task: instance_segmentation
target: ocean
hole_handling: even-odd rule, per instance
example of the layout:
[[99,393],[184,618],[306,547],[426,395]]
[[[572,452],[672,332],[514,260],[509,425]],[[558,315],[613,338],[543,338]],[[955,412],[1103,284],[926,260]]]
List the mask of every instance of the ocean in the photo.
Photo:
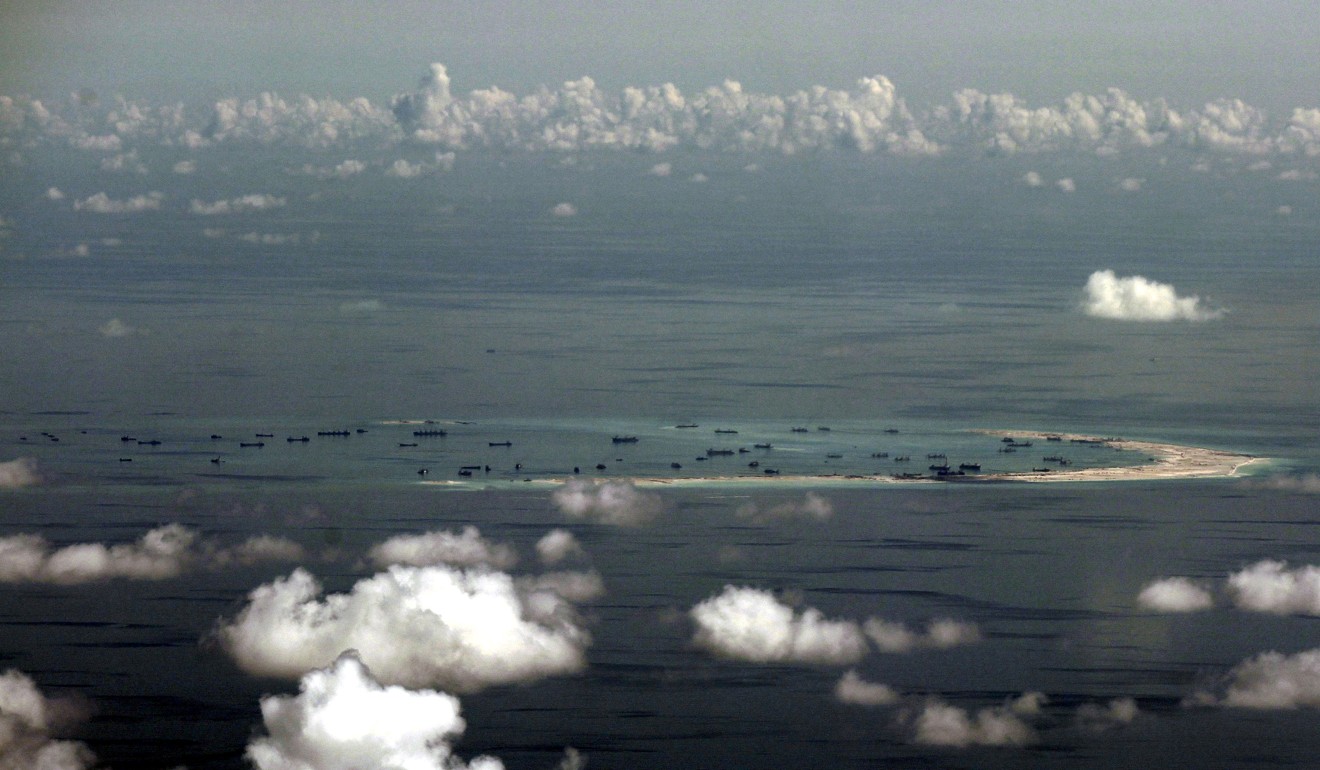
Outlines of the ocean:
[[[519,557],[496,571],[534,577],[540,538],[563,528],[581,545],[572,568],[599,575],[604,593],[572,602],[571,626],[589,635],[577,669],[461,688],[465,732],[450,739],[458,756],[496,755],[510,768],[556,768],[570,746],[593,768],[1307,766],[1320,750],[1310,710],[1245,706],[1231,695],[1249,684],[1241,664],[1269,651],[1292,657],[1316,647],[1315,610],[1251,608],[1228,578],[1269,559],[1300,568],[1316,562],[1317,356],[1320,215],[1312,194],[1265,183],[1232,158],[1204,171],[1190,152],[1085,158],[896,159],[828,153],[788,157],[678,154],[673,176],[648,175],[653,155],[463,153],[449,173],[415,179],[314,180],[288,172],[305,162],[296,151],[216,152],[202,174],[152,176],[168,203],[159,210],[109,216],[52,205],[41,193],[53,184],[82,199],[103,183],[61,153],[37,149],[0,184],[0,211],[12,226],[0,258],[0,462],[26,459],[41,481],[0,487],[0,537],[40,535],[53,549],[76,543],[131,544],[156,527],[182,524],[199,539],[176,575],[63,584],[20,578],[0,583],[0,662],[31,677],[48,696],[77,697],[87,715],[60,737],[84,742],[106,767],[236,769],[263,726],[261,697],[298,693],[297,677],[248,673],[221,639],[258,590],[303,567],[336,595],[383,571],[369,554],[389,538],[472,526]],[[1078,433],[1209,447],[1270,459],[1236,478],[1047,484],[832,484],[772,480],[765,468],[794,476],[900,472],[902,454],[921,472],[940,454],[996,472],[1039,466],[1050,445],[999,452],[1011,431]],[[907,646],[867,637],[863,654],[750,661],[704,636],[694,608],[732,586],[861,630],[874,617],[911,630]],[[1080,310],[1089,275],[1106,269],[1168,283],[1218,312],[1198,321],[1147,322],[1095,318]],[[1214,605],[1197,612],[1160,611],[1137,600],[1146,585],[1177,575],[1209,588]],[[259,190],[286,198],[288,205],[221,218],[187,213],[183,200],[229,198]],[[603,486],[640,497],[644,518],[611,522],[597,497],[579,512],[559,492],[599,493]],[[220,559],[216,553],[263,534],[298,545],[298,559]],[[876,706],[841,701],[835,688],[848,670],[899,695]],[[1148,463],[1102,447],[1062,446],[1077,467]],[[975,626],[975,638],[945,645],[920,632],[942,618]],[[631,487],[628,479],[735,475],[746,483]],[[1073,193],[1021,184],[1026,172],[1076,180]],[[180,149],[143,150],[146,165],[167,168]],[[128,178],[110,197],[137,194],[143,182]],[[1137,192],[1117,184],[1140,174]]]

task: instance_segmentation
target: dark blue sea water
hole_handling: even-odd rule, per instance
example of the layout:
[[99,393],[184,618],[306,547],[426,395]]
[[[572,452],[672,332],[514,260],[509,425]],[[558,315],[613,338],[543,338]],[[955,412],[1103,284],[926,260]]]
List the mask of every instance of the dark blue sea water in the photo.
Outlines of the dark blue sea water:
[[[44,483],[0,492],[0,536],[37,533],[54,543],[129,543],[159,524],[180,523],[226,544],[260,533],[292,538],[315,555],[307,565],[333,593],[373,573],[365,552],[392,535],[472,526],[523,555],[516,572],[534,571],[534,543],[552,527],[571,529],[606,585],[605,597],[582,607],[592,638],[585,672],[466,694],[460,755],[495,754],[511,768],[552,768],[572,745],[596,768],[1308,766],[1320,750],[1314,711],[1184,707],[1184,698],[1220,686],[1233,666],[1265,650],[1291,654],[1317,647],[1316,618],[1217,609],[1195,614],[1154,614],[1135,602],[1144,584],[1174,574],[1213,582],[1262,559],[1317,563],[1316,496],[1303,481],[1320,467],[1316,402],[1320,211],[1244,177],[1191,172],[1189,159],[912,161],[805,158],[677,158],[708,181],[648,177],[653,157],[588,154],[577,158],[463,156],[449,176],[312,181],[285,173],[302,159],[237,155],[194,177],[150,179],[173,203],[161,211],[112,217],[48,206],[40,194],[54,184],[86,197],[104,184],[58,158],[35,158],[0,185],[4,216],[15,225],[0,257],[0,461],[32,457]],[[250,591],[295,566],[270,564],[193,571],[161,581],[0,585],[0,664],[28,673],[47,693],[85,697],[93,716],[71,732],[111,767],[235,769],[262,722],[257,699],[297,684],[247,675],[210,639],[217,622],[240,612]],[[1077,432],[1216,447],[1273,459],[1248,478],[1046,485],[688,486],[659,489],[661,511],[647,526],[617,527],[565,518],[543,478],[659,476],[751,474],[751,459],[789,474],[893,472],[898,453],[925,467],[927,452],[1010,471],[1042,460],[997,453],[999,439],[971,429]],[[974,646],[866,656],[856,670],[905,694],[905,705],[868,708],[838,703],[831,691],[845,667],[721,661],[695,646],[688,609],[731,584],[773,590],[835,618],[883,617],[918,627],[939,616],[976,622],[985,638]],[[1030,691],[1048,695],[1032,746],[948,748],[914,743],[901,714],[928,695],[973,712]],[[1090,318],[1077,310],[1088,275],[1103,268],[1163,281],[1228,311],[1211,322],[1135,323]],[[286,208],[220,220],[190,216],[182,202],[256,191],[288,196]],[[809,490],[831,503],[829,519],[748,519],[737,511],[800,502]],[[1139,716],[1101,731],[1076,724],[1077,707],[1133,697]],[[1031,168],[1078,179],[1073,196],[1024,188],[1017,180]],[[1069,446],[1079,466],[1145,461]],[[418,438],[400,420],[432,419],[450,435]],[[1135,163],[1146,181],[1139,196],[1115,191]],[[775,447],[697,461],[710,447]],[[562,200],[577,206],[573,218],[548,213]]]

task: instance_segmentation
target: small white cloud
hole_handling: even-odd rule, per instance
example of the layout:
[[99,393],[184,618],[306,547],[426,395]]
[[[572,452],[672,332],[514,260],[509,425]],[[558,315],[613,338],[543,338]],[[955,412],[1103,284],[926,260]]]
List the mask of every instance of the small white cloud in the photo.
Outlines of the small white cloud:
[[11,770],[87,770],[95,766],[96,757],[87,746],[80,742],[53,739],[51,736],[86,718],[86,708],[79,702],[70,699],[46,698],[30,677],[12,668],[0,675],[0,768]]
[[121,153],[101,160],[100,165],[102,170],[114,173],[125,173],[148,174],[148,169],[141,161],[135,149],[127,153]]
[[393,537],[371,548],[367,556],[378,568],[398,564],[417,566],[446,565],[457,567],[483,566],[499,570],[507,570],[517,563],[518,557],[514,549],[508,545],[493,543],[483,538],[476,526],[468,525],[459,533],[447,531],[435,531],[417,535],[401,535]]
[[699,184],[704,183],[708,181],[708,177],[703,173],[697,172],[692,175],[689,179],[690,182]]
[[730,585],[720,594],[705,600],[691,608],[689,615],[696,627],[693,643],[719,656],[754,663],[786,662],[826,665],[847,665],[858,662],[866,653],[866,642],[856,622],[826,619],[817,609],[808,608],[799,613],[767,591]]
[[1181,577],[1174,577],[1155,581],[1144,587],[1138,595],[1137,600],[1140,606],[1151,611],[1184,613],[1210,609],[1213,605],[1213,597],[1209,591],[1187,578]]
[[377,312],[383,309],[384,305],[380,300],[374,299],[363,299],[365,300],[349,301],[339,304],[339,311],[345,313],[370,313]]
[[76,245],[72,251],[72,255],[80,257],[86,257],[91,255],[90,247],[86,242],[81,242]]
[[1277,207],[1275,211],[1276,215],[1285,217],[1290,215],[1294,212],[1292,206],[1284,204]]
[[213,239],[220,238],[226,235],[226,230],[222,228],[203,228],[202,232],[203,236],[209,239]]
[[1275,475],[1260,481],[1250,481],[1245,483],[1252,487],[1307,494],[1320,494],[1320,474],[1309,473],[1298,475]]
[[615,481],[593,482],[574,478],[552,493],[552,500],[560,511],[571,518],[590,520],[597,523],[618,526],[638,526],[653,520],[661,512],[663,505],[658,495],[638,490],[630,481]]
[[223,215],[271,209],[285,206],[287,202],[286,198],[274,196],[269,194],[249,194],[226,200],[220,200],[208,203],[194,198],[189,205],[191,213],[199,215]]
[[255,738],[247,745],[246,758],[259,770],[357,770],[364,768],[408,770],[502,770],[503,764],[496,758],[483,756],[466,763],[453,755],[452,745],[466,730],[458,699],[448,693],[381,685],[353,651],[340,655],[329,667],[309,672],[301,678],[298,696],[264,696],[260,702],[263,722],[267,735]]
[[1076,191],[1076,185],[1073,179],[1069,178],[1063,178],[1055,181],[1055,186],[1061,191],[1065,193],[1072,193]]
[[32,458],[20,458],[0,463],[0,489],[16,489],[40,484],[43,480],[42,474],[39,472],[36,460]]
[[1320,615],[1320,567],[1307,566],[1289,569],[1287,563],[1271,560],[1264,560],[1230,575],[1227,581],[1227,590],[1236,606],[1243,609],[1274,614]]
[[137,332],[135,328],[125,323],[117,318],[113,318],[98,327],[98,332],[103,336],[109,338],[120,338],[130,336]]
[[1140,178],[1130,177],[1122,179],[1119,183],[1119,188],[1126,192],[1135,192],[1141,190],[1145,180]]
[[648,173],[651,175],[659,177],[667,177],[671,175],[672,171],[672,164],[668,162],[661,162],[652,166]]
[[888,653],[906,653],[921,649],[948,649],[953,647],[978,643],[982,639],[979,627],[972,623],[947,619],[938,619],[930,623],[924,634],[913,631],[902,623],[887,621],[877,618],[870,618],[863,624],[863,630],[880,651]]
[[1192,705],[1221,706],[1269,710],[1290,710],[1303,707],[1320,708],[1320,649],[1314,649],[1290,655],[1271,651],[1256,656],[1237,665],[1226,677],[1227,687],[1223,696],[1219,697],[1207,692],[1198,693],[1189,700]]
[[808,492],[801,502],[784,502],[763,510],[753,502],[740,506],[734,514],[740,518],[763,522],[783,519],[802,518],[823,521],[833,517],[833,507],[829,500],[813,492]]
[[548,566],[557,564],[571,557],[579,557],[584,554],[584,550],[575,536],[569,531],[557,528],[546,533],[543,537],[539,539],[535,546],[538,556],[542,563]]
[[1215,319],[1222,315],[1222,311],[1205,309],[1197,296],[1179,297],[1173,286],[1149,280],[1141,276],[1117,277],[1112,270],[1099,270],[1091,274],[1085,287],[1086,297],[1083,307],[1085,313],[1094,317],[1132,321],[1172,321],[1177,320],[1200,321]]
[[555,205],[551,210],[551,214],[556,217],[570,217],[574,216],[578,213],[578,209],[574,204],[566,202],[562,202]]
[[1132,723],[1140,713],[1136,700],[1130,697],[1113,699],[1104,705],[1089,703],[1079,706],[1075,715],[1077,725],[1090,732],[1100,732]]
[[59,188],[51,186],[46,192],[45,195],[49,200],[56,201],[65,199],[65,195]]
[[464,571],[442,566],[420,567],[393,566],[388,570],[357,582],[349,592],[321,597],[320,582],[303,569],[251,591],[247,605],[233,621],[222,623],[217,632],[218,640],[242,669],[261,676],[296,677],[333,662],[343,651],[355,649],[381,682],[410,686],[438,686],[458,692],[471,692],[495,685],[534,681],[549,676],[575,673],[583,669],[590,635],[579,625],[575,608],[555,590],[520,585],[505,573],[482,570]]
[[146,211],[159,210],[164,197],[163,193],[155,191],[123,200],[113,200],[104,192],[97,193],[83,200],[74,202],[74,209],[80,211],[84,210],[95,213],[108,214],[136,213]]
[[1026,746],[1037,742],[1036,731],[1009,706],[982,708],[973,715],[968,710],[947,704],[934,697],[926,701],[918,712],[904,716],[903,721],[910,722],[914,731],[913,741],[920,744],[960,748],[971,746]]
[[1292,169],[1279,173],[1277,179],[1285,181],[1312,181],[1320,178],[1320,174],[1314,171],[1297,169]]
[[238,239],[247,243],[262,245],[289,245],[301,242],[301,235],[297,233],[259,233],[254,231],[238,236]]
[[845,704],[865,706],[875,706],[892,705],[900,701],[900,694],[892,688],[885,684],[869,682],[862,679],[855,670],[849,669],[836,684],[834,691],[835,698]]
[[173,173],[181,175],[186,175],[195,173],[197,167],[195,161],[189,160],[182,160],[175,163],[172,168]]
[[1025,185],[1032,188],[1039,188],[1044,185],[1044,181],[1041,175],[1035,171],[1028,171],[1023,175],[1022,180]]
[[16,583],[25,582],[73,585],[121,579],[134,580],[162,580],[172,578],[196,568],[221,568],[236,564],[244,565],[281,560],[301,560],[305,555],[301,546],[285,539],[261,535],[252,537],[237,546],[227,547],[200,537],[196,531],[178,524],[170,524],[151,530],[134,543],[107,545],[99,543],[80,543],[57,548],[38,535],[23,534],[0,538],[0,582]]
[[567,601],[580,604],[594,601],[604,596],[606,592],[603,580],[596,571],[582,572],[562,571],[545,573],[534,576],[526,576],[518,578],[517,583],[519,589],[529,596],[534,597],[541,592],[548,592]]

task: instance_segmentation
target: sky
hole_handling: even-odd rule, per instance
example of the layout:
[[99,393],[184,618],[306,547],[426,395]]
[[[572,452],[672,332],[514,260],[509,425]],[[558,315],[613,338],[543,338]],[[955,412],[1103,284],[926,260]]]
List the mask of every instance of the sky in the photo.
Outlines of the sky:
[[495,85],[519,93],[587,75],[606,89],[671,82],[686,91],[735,79],[751,90],[784,93],[817,85],[845,89],[861,76],[886,75],[914,107],[945,102],[959,88],[1009,92],[1034,103],[1055,103],[1075,91],[1094,93],[1116,86],[1140,98],[1164,97],[1190,108],[1220,97],[1239,97],[1272,112],[1315,104],[1312,74],[1320,69],[1320,52],[1312,31],[1320,27],[1320,7],[1313,3],[1257,0],[1207,5],[1182,1],[1079,3],[1028,0],[1024,2],[784,2],[519,2],[306,2],[213,1],[88,3],[11,0],[0,5],[0,93],[49,98],[83,88],[135,98],[190,101],[252,95],[258,92],[380,99],[411,88],[431,61],[447,63],[458,92]]

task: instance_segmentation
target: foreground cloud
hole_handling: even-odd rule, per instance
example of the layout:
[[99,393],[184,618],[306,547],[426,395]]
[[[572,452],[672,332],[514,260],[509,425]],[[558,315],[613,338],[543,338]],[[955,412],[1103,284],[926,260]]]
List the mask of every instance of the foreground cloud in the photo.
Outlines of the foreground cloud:
[[901,697],[899,693],[887,685],[879,683],[874,683],[863,680],[855,670],[849,669],[836,684],[834,691],[835,698],[843,703],[852,705],[871,706],[891,705],[897,703]]
[[938,619],[931,622],[925,633],[914,632],[902,623],[887,621],[872,617],[865,622],[863,630],[881,652],[906,653],[918,649],[947,649],[958,646],[978,643],[981,639],[980,629],[973,623],[948,619]]
[[53,739],[50,734],[85,718],[84,709],[75,701],[46,698],[28,676],[11,668],[0,675],[0,768],[7,770],[84,770],[95,765],[95,756],[83,743]]
[[418,566],[441,565],[464,567],[484,566],[499,570],[505,570],[515,565],[518,560],[517,552],[509,545],[493,543],[483,538],[477,528],[469,525],[457,534],[447,531],[436,531],[418,535],[402,535],[391,538],[371,548],[367,556],[378,568],[394,564]]
[[466,763],[453,755],[452,744],[466,729],[457,697],[432,690],[411,690],[379,683],[355,653],[347,652],[325,669],[312,671],[301,678],[298,696],[265,696],[260,701],[263,722],[268,735],[254,739],[247,747],[246,758],[260,770],[359,770],[366,767],[393,770],[502,770],[504,764],[496,758],[483,756]]
[[136,213],[144,211],[159,210],[164,199],[163,193],[153,191],[149,193],[122,200],[111,199],[105,192],[97,193],[83,200],[73,202],[74,209],[80,211],[86,210],[93,213],[108,214]]
[[560,511],[571,518],[590,520],[597,523],[619,526],[635,526],[647,523],[659,515],[663,507],[659,495],[640,491],[631,482],[623,481],[593,482],[574,478],[552,493],[552,500]]
[[928,745],[962,748],[970,746],[1027,746],[1038,741],[1037,733],[1022,717],[1037,715],[1044,697],[1037,693],[1028,693],[1004,705],[979,709],[974,714],[965,709],[948,704],[937,698],[929,698],[917,709],[900,717],[900,723],[910,725],[913,732],[912,742]]
[[16,489],[41,484],[43,479],[38,469],[37,461],[31,458],[17,458],[17,459],[0,463],[0,489]]
[[[1320,616],[1320,567],[1308,565],[1291,569],[1285,561],[1263,560],[1229,575],[1225,581],[1223,592],[1234,606],[1244,610],[1281,615],[1301,615]],[[1138,603],[1146,609],[1165,612],[1190,612],[1209,609],[1215,604],[1210,590],[1187,578],[1174,577],[1159,580],[1145,586],[1137,597]]]
[[311,574],[302,569],[250,592],[248,604],[232,622],[223,623],[217,631],[218,640],[244,670],[259,675],[294,678],[333,662],[342,652],[355,649],[381,682],[413,687],[438,686],[457,692],[470,692],[494,685],[531,681],[583,670],[590,636],[579,624],[575,608],[556,591],[517,583],[506,573],[478,570],[462,571],[443,566],[425,567],[398,566],[356,583],[348,593],[321,597],[322,587]]
[[1188,578],[1176,577],[1156,581],[1144,587],[1137,597],[1138,604],[1146,609],[1161,612],[1190,612],[1210,609],[1213,605],[1213,597],[1210,592]]
[[1222,315],[1222,311],[1205,309],[1201,304],[1199,297],[1179,297],[1171,285],[1151,281],[1141,276],[1117,277],[1112,270],[1100,270],[1091,274],[1086,285],[1086,299],[1082,308],[1087,314],[1096,317],[1132,321],[1173,321],[1177,320],[1200,321],[1215,319]]
[[1320,649],[1313,649],[1289,656],[1274,652],[1266,652],[1237,665],[1226,677],[1227,685],[1222,697],[1206,692],[1198,693],[1188,700],[1191,705],[1240,707],[1267,710],[1296,709],[1301,707],[1320,708]]
[[829,500],[813,492],[808,492],[802,501],[798,502],[791,501],[778,504],[766,509],[761,508],[753,502],[740,506],[734,514],[740,518],[761,522],[765,522],[783,519],[803,518],[821,521],[831,518],[834,512],[833,506]]
[[172,578],[196,567],[220,567],[234,564],[247,565],[265,561],[302,559],[304,555],[303,547],[289,540],[268,536],[256,536],[236,546],[226,548],[203,538],[194,530],[175,523],[151,530],[134,543],[107,545],[99,543],[83,543],[54,548],[42,536],[26,534],[0,538],[0,582],[26,582],[70,585],[118,579],[141,580],[159,580]]
[[721,657],[757,663],[782,662],[834,665],[846,665],[858,662],[868,650],[859,625],[851,621],[828,620],[816,609],[808,608],[799,613],[767,591],[729,585],[721,594],[698,603],[688,612],[696,627],[693,643]]
[[189,205],[191,213],[199,215],[223,215],[283,207],[287,202],[286,198],[278,197],[268,194],[249,194],[226,200],[220,200],[208,203],[194,198]]
[[538,556],[544,565],[553,565],[572,557],[582,556],[585,552],[578,540],[571,532],[563,529],[553,529],[541,538],[535,545]]

